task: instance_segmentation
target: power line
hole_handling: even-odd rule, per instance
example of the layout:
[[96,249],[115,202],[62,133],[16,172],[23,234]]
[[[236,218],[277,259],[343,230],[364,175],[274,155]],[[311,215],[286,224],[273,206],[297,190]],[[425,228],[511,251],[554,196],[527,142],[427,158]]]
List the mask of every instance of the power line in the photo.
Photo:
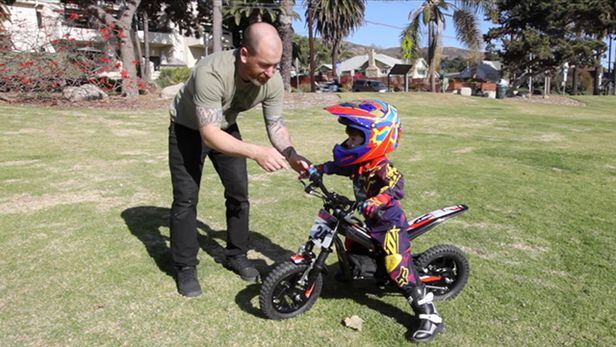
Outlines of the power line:
[[[374,25],[381,26],[393,29],[399,30],[403,30],[405,29],[404,27],[400,27],[384,23],[381,23],[368,20],[364,20],[366,23]],[[455,37],[441,34],[440,36],[445,38],[456,39],[457,41],[457,38]]]

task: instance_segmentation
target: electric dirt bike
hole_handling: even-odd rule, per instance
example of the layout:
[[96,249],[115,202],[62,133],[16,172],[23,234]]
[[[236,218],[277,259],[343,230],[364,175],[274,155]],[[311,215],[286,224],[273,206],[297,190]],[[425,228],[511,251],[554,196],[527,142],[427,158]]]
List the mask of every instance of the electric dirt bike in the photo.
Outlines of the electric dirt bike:
[[[327,189],[324,185],[320,175],[314,172],[310,177],[310,184],[303,183],[306,193],[320,197],[323,201],[323,205],[310,231],[309,239],[290,259],[276,266],[265,279],[260,290],[259,301],[261,310],[268,318],[277,320],[291,318],[309,310],[317,300],[321,292],[326,271],[325,260],[335,249],[339,261],[340,271],[335,278],[345,281],[371,279],[384,285],[388,278],[384,263],[384,251],[370,236],[365,224],[355,215],[358,203]],[[469,275],[469,264],[463,252],[457,247],[450,245],[438,245],[413,256],[414,265],[428,292],[432,292],[435,300],[444,300],[453,298],[463,290]],[[464,205],[456,205],[427,213],[411,221],[408,231],[411,240],[425,233],[446,220],[465,212],[469,208]],[[345,243],[341,240],[340,235],[345,236]]]

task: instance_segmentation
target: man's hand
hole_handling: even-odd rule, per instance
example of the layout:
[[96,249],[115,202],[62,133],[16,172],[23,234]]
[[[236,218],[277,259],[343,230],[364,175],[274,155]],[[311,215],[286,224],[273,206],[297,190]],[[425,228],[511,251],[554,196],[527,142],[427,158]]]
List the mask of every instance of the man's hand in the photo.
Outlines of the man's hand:
[[274,147],[267,147],[259,146],[256,154],[252,159],[256,161],[259,166],[268,172],[273,172],[281,169],[285,169],[289,167],[283,155],[277,151]]
[[292,153],[287,159],[287,160],[291,167],[292,168],[302,176],[306,174],[311,164],[309,160],[302,156],[296,153]]

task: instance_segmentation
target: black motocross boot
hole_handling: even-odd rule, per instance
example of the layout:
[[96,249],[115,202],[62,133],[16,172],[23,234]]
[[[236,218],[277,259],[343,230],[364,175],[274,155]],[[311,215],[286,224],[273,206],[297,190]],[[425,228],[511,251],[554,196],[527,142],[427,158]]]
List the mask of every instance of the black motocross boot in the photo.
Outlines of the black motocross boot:
[[417,342],[430,342],[437,334],[443,330],[444,324],[432,302],[433,298],[433,293],[426,293],[425,287],[422,284],[411,289],[410,295],[408,298],[409,303],[420,321],[418,329],[412,334],[412,341]]

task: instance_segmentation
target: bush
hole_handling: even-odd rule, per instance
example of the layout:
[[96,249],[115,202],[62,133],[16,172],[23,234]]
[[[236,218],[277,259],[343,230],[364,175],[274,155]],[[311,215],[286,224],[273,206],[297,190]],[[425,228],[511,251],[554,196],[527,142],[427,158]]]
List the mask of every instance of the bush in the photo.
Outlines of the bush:
[[60,91],[67,86],[77,86],[88,83],[92,83],[109,92],[119,88],[119,81],[100,76],[103,71],[111,69],[99,63],[99,57],[93,57],[78,51],[65,50],[57,53],[23,52],[10,52],[0,55],[0,91],[7,92],[20,92],[25,93],[52,92]]
[[184,82],[190,77],[191,69],[187,67],[178,67],[176,68],[167,68],[161,69],[159,78],[157,82],[161,89],[162,88]]

